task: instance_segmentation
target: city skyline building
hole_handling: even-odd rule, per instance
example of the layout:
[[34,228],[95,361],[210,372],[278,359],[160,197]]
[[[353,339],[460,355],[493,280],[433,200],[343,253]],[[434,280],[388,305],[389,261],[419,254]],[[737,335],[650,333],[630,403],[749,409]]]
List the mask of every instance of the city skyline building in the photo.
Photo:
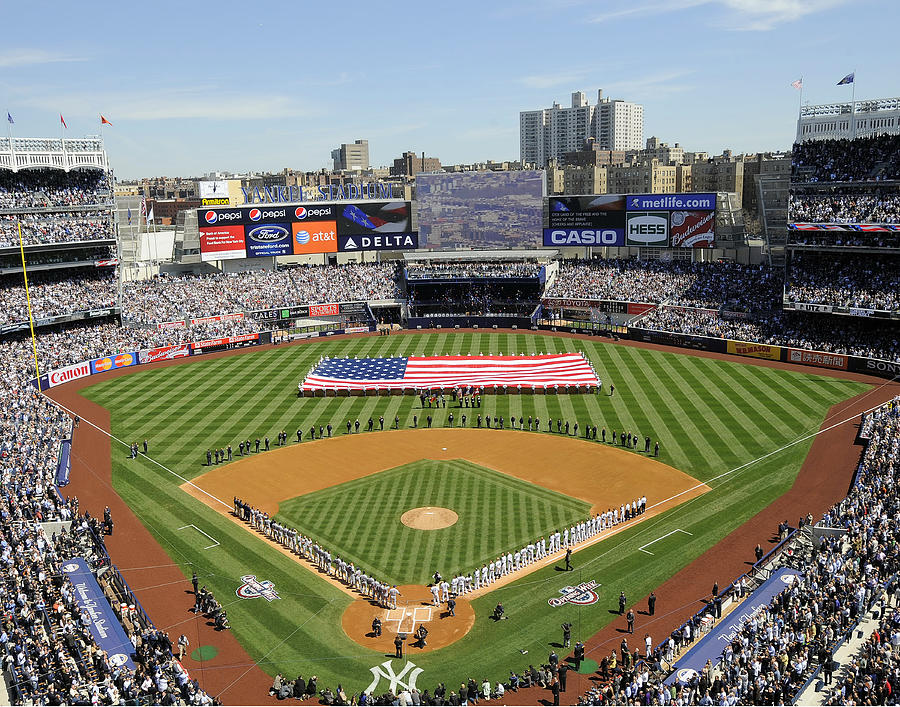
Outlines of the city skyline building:
[[602,89],[598,89],[596,104],[590,105],[583,90],[571,93],[571,106],[565,108],[555,102],[551,108],[520,112],[520,161],[546,167],[552,159],[562,162],[567,153],[580,150],[589,138],[593,138],[599,150],[640,150],[643,146],[643,106],[626,100],[604,98]]

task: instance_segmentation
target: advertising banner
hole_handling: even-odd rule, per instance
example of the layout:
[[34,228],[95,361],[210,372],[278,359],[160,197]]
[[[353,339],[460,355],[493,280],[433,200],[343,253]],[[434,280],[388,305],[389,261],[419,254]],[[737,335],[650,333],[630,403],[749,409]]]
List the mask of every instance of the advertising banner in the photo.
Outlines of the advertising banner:
[[252,343],[259,341],[259,334],[254,333],[213,339],[194,342],[190,344],[191,349],[198,352],[204,349]]
[[660,213],[629,212],[626,216],[626,246],[668,247],[669,242],[669,219],[668,214]]
[[337,316],[339,313],[339,304],[321,304],[319,305],[309,305],[309,317],[324,316]]
[[80,363],[64,367],[50,372],[48,376],[49,387],[54,387],[69,381],[79,379],[91,375],[91,365],[89,361],[85,361]]
[[289,224],[269,224],[257,226],[245,226],[246,257],[267,257],[292,254],[292,234]]
[[847,370],[848,366],[848,356],[840,354],[836,354],[805,350],[790,348],[788,351],[788,362],[832,369]]
[[671,684],[677,681],[686,683],[699,674],[709,661],[714,667],[718,665],[722,657],[723,647],[731,643],[740,633],[743,626],[771,603],[776,596],[802,578],[802,573],[790,567],[782,567],[774,572],[751,594],[704,636],[673,665],[673,672],[664,680],[665,684]]
[[654,194],[626,195],[626,210],[631,211],[662,211],[693,210],[714,211],[716,207],[716,193],[682,193],[678,194]]
[[418,233],[387,233],[389,234],[338,236],[337,242],[338,252],[344,252],[382,250],[407,250],[419,248]]
[[410,202],[402,201],[392,202],[374,202],[355,204],[348,204],[340,208],[337,219],[338,233],[343,236],[354,235],[365,235],[408,234],[412,231]]
[[894,378],[900,376],[900,362],[894,362],[878,359],[851,356],[849,359],[849,370],[860,373],[877,376],[885,378]]
[[61,562],[61,570],[71,582],[80,613],[88,618],[87,627],[97,644],[107,655],[112,666],[124,666],[133,671],[136,667],[131,657],[135,649],[110,605],[86,561],[80,556]]
[[191,325],[204,325],[212,323],[240,320],[244,318],[244,314],[240,311],[239,313],[235,313],[223,315],[216,315],[198,318],[194,318],[190,320]]
[[625,246],[625,232],[624,228],[543,228],[543,245],[547,247],[596,246]]
[[188,344],[181,344],[142,350],[139,353],[139,362],[143,364],[166,360],[172,360],[178,358],[190,356],[190,348]]
[[246,247],[243,225],[224,225],[199,229],[202,261],[211,261],[246,257]]
[[95,359],[90,362],[91,372],[93,374],[101,373],[107,371],[136,365],[138,361],[138,355],[136,351],[129,353],[121,353],[114,356],[109,356]]
[[366,302],[347,302],[339,304],[339,310],[341,314],[363,314],[367,313],[367,307]]
[[625,196],[616,194],[558,197],[549,197],[549,211],[548,226],[552,228],[624,228]]
[[627,305],[627,314],[632,315],[640,315],[656,308],[657,305],[646,303],[639,303],[629,302]]
[[201,206],[228,206],[230,203],[230,199],[227,197],[215,197],[211,198],[201,198]]
[[301,222],[292,224],[293,240],[293,254],[331,253],[338,251],[337,238],[337,226],[335,221],[322,221],[318,222]]
[[770,345],[729,340],[728,339],[726,347],[726,352],[732,354],[776,361],[781,360],[781,355],[782,347]]
[[673,211],[670,218],[671,247],[680,247],[709,248],[714,247],[715,235],[715,211]]
[[813,304],[801,302],[784,302],[784,309],[812,312],[817,312],[830,313],[833,309],[832,305],[818,304]]

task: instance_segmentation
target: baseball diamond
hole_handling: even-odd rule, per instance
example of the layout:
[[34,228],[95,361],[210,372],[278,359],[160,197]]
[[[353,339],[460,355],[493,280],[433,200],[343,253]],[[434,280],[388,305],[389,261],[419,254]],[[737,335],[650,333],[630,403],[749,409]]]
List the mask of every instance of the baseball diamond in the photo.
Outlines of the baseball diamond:
[[[422,680],[464,681],[473,663],[494,680],[500,679],[565,618],[578,638],[588,638],[610,622],[615,595],[644,596],[789,489],[831,405],[870,389],[866,384],[763,363],[738,362],[726,357],[687,355],[649,346],[625,346],[566,336],[500,332],[459,332],[327,340],[193,361],[156,364],[122,378],[118,370],[94,379],[81,394],[110,410],[112,477],[116,489],[181,568],[194,568],[217,597],[235,597],[227,609],[234,636],[268,673],[311,674],[357,691],[366,688],[384,654],[369,638],[340,629],[352,603],[373,618],[380,609],[362,601],[345,586],[297,564],[298,559],[232,516],[232,491],[242,487],[241,500],[299,527],[313,518],[286,516],[290,504],[312,504],[344,475],[355,474],[357,483],[395,472],[384,471],[425,459],[500,472],[601,510],[609,505],[620,482],[622,499],[650,495],[633,469],[666,469],[665,478],[684,478],[669,506],[580,549],[572,556],[573,570],[562,574],[563,559],[509,579],[471,600],[472,625],[440,648],[411,654]],[[582,351],[603,380],[615,382],[615,395],[485,395],[481,408],[421,408],[417,397],[387,396],[296,398],[296,379],[322,356],[382,356]],[[385,511],[383,548],[342,532],[379,517],[379,501],[362,493],[347,507],[335,506],[308,529],[322,544],[372,562],[383,551],[383,572],[391,572],[391,550],[396,534],[406,529],[398,518],[413,505],[449,506],[463,518],[465,510],[447,502],[397,500],[396,511]],[[423,534],[434,559],[413,572],[456,571],[463,552],[473,561],[503,550],[481,535],[442,548],[437,536],[461,525]],[[286,429],[290,443],[207,468],[204,450],[277,434]],[[676,528],[686,530],[676,552],[650,558],[638,548]],[[235,593],[249,574],[278,594],[279,599],[238,598]],[[187,519],[214,535],[221,545],[210,549],[175,531]],[[116,440],[154,438],[152,459],[121,454]],[[591,483],[582,488],[568,463],[583,450],[597,461],[585,463]],[[551,604],[581,587],[598,594],[598,602]],[[612,444],[612,431],[630,433],[641,440],[638,450]],[[507,419],[503,430],[473,427],[477,414]],[[557,432],[557,420],[582,423],[579,434]],[[528,456],[541,471],[539,479],[520,476]],[[509,502],[499,521],[508,526],[520,513]],[[644,437],[659,441],[659,458],[644,453]],[[588,424],[606,432],[606,442],[583,436]],[[496,622],[490,616],[499,600],[510,619]],[[528,431],[527,417],[541,420],[537,430]],[[512,417],[525,422],[525,429],[510,427]],[[432,429],[418,429],[430,413]],[[373,432],[365,431],[369,417],[377,421]],[[436,476],[458,473],[451,465]],[[293,431],[305,430],[299,445]],[[135,578],[138,589],[152,583]],[[389,421],[380,432],[377,419]]]

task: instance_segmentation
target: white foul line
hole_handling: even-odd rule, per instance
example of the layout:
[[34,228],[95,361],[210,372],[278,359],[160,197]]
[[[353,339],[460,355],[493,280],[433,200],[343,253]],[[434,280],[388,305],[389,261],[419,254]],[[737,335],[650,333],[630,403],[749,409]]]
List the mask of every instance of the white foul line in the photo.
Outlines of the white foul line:
[[220,545],[219,541],[200,529],[194,524],[188,524],[177,529],[182,530],[188,527],[194,528],[198,532],[204,535],[208,538],[213,541],[214,544],[203,548],[205,550],[213,548]]
[[643,548],[645,548],[675,533],[680,532],[688,535],[693,536],[693,534],[687,531],[685,531],[679,528],[677,528],[667,533],[644,545],[637,549],[650,555],[654,555],[655,554]]
[[[201,493],[212,499],[228,509],[233,509],[233,505],[226,503],[220,499],[167,467],[156,460],[146,455],[141,455],[142,458],[155,464],[170,474],[196,489]],[[130,449],[130,445],[92,422],[79,416],[80,419],[117,442]],[[48,396],[42,390],[41,393],[48,401],[64,410],[74,417],[77,416],[75,412]]]

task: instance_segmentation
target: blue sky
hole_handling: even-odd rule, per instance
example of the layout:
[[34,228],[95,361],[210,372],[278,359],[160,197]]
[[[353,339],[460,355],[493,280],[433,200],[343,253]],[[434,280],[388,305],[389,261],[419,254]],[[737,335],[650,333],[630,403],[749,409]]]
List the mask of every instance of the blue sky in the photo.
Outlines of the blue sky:
[[645,133],[692,150],[785,150],[793,139],[799,97],[789,82],[804,77],[803,102],[817,103],[850,99],[850,88],[834,85],[848,72],[857,70],[856,98],[900,97],[900,57],[896,42],[900,5],[896,0],[528,0],[517,2],[335,2],[197,3],[160,1],[151,5],[36,2],[11,4],[3,10],[7,36],[0,50],[0,108],[14,115],[16,136],[59,136],[59,113],[63,113],[72,137],[98,133],[99,112],[114,123],[103,131],[117,177],[196,175],[215,170],[233,171],[331,168],[330,151],[342,142],[368,138],[373,165],[385,165],[408,149],[439,157],[444,164],[518,158],[518,111],[569,103],[571,91],[584,90],[593,103],[598,87],[607,95],[645,105]]

